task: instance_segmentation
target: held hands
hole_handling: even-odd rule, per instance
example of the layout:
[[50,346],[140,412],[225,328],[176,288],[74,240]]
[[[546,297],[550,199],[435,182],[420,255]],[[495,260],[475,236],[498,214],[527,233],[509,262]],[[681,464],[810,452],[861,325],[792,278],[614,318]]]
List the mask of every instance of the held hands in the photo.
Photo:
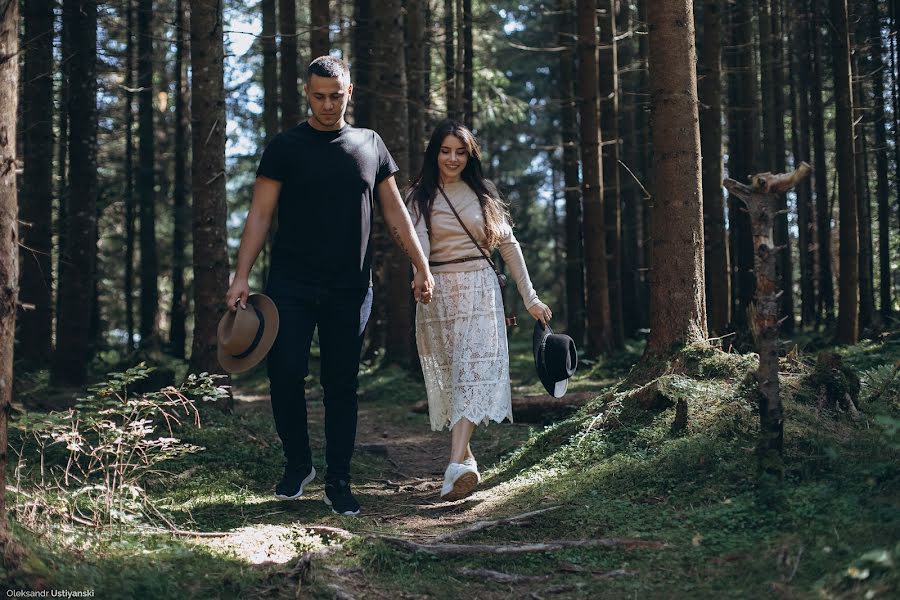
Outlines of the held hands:
[[246,309],[246,303],[249,296],[249,286],[247,278],[234,277],[234,278],[226,294],[226,303],[229,311],[236,312],[238,301],[242,309]]
[[541,322],[545,328],[549,326],[549,322],[552,317],[552,312],[548,306],[542,302],[539,301],[528,309],[528,311],[536,320]]
[[429,269],[425,270],[417,270],[414,279],[411,283],[411,287],[413,290],[415,301],[426,304],[431,303],[434,285],[434,279]]

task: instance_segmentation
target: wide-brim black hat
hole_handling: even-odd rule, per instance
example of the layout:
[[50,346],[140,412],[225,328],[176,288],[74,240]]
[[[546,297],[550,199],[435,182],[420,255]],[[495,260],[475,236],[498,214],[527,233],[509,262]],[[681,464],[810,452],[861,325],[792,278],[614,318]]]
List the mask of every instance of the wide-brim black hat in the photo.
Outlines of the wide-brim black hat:
[[574,340],[567,335],[553,333],[549,326],[545,329],[540,321],[536,321],[533,338],[533,347],[536,367],[538,375],[547,392],[557,398],[561,398],[566,392],[569,378],[575,373],[577,366],[577,353]]
[[233,312],[228,309],[219,322],[217,330],[217,357],[220,365],[229,373],[235,374],[249,370],[261,361],[271,349],[279,330],[279,316],[275,304],[268,296],[261,294],[251,294],[246,301],[247,308],[243,310],[240,306]]

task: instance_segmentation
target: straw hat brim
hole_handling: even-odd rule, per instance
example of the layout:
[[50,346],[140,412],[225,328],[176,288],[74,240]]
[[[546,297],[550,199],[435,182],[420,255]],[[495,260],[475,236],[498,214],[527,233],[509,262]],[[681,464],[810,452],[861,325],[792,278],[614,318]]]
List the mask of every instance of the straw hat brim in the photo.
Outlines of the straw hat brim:
[[[279,327],[279,318],[277,309],[272,299],[263,294],[254,294],[248,297],[247,303],[256,307],[262,314],[265,321],[264,330],[257,347],[248,355],[242,358],[237,358],[229,354],[217,342],[217,356],[219,363],[226,372],[233,374],[244,372],[256,366],[268,353],[276,339]],[[229,318],[233,318],[233,314],[229,310],[219,321],[217,332],[217,341],[223,337],[222,333],[226,322]],[[246,310],[250,310],[249,305]]]

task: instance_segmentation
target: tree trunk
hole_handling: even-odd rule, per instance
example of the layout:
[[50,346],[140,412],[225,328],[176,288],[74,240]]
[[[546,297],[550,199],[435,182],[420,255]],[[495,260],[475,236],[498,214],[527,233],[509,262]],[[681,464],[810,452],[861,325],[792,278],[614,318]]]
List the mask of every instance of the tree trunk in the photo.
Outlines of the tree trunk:
[[[757,75],[753,38],[753,26],[754,2],[748,1],[732,6],[733,62],[729,94],[729,112],[731,132],[729,136],[729,155],[728,170],[731,177],[742,182],[760,166],[759,142],[760,138]],[[745,332],[749,324],[747,311],[754,297],[755,284],[752,236],[749,218],[736,201],[729,197],[729,220],[734,247],[732,255],[736,274],[733,290],[736,300],[732,315],[734,327],[739,331]]]
[[[8,460],[8,423],[11,410],[15,333],[18,296],[18,225],[17,221],[18,207],[16,181],[16,122],[18,98],[19,64],[18,57],[19,23],[19,2],[6,2],[0,8],[0,87],[0,106],[5,107],[0,113],[0,172],[0,279],[3,283],[0,299],[0,539],[4,539],[8,529],[6,507],[6,476]],[[52,92],[48,97],[52,100]]]
[[641,155],[643,151],[636,142],[639,136],[637,111],[641,109],[637,99],[641,91],[634,84],[636,52],[635,31],[631,6],[622,5],[618,17],[618,30],[623,40],[617,47],[620,97],[620,126],[619,137],[624,141],[619,151],[626,166],[619,171],[622,213],[622,262],[621,274],[622,284],[622,313],[625,338],[634,338],[645,324],[642,320],[640,283],[641,224],[644,195],[635,172],[641,172],[639,166],[642,162]]
[[857,197],[859,248],[859,330],[868,332],[872,327],[875,314],[874,291],[873,243],[868,161],[867,126],[870,117],[871,109],[867,103],[868,96],[865,90],[866,74],[871,72],[871,66],[866,56],[871,50],[866,36],[869,23],[866,3],[861,3],[855,10],[853,17],[856,27],[852,37],[854,49],[851,53],[851,70],[855,73],[853,89],[854,121],[856,125],[854,153]]
[[[812,77],[810,66],[810,54],[807,34],[809,15],[805,4],[793,12],[794,29],[793,33],[794,49],[792,65],[792,96],[795,100],[792,104],[793,113],[797,117],[792,119],[794,135],[794,161],[795,169],[810,156],[810,122],[809,83]],[[815,301],[815,216],[813,208],[811,183],[809,179],[805,179],[797,185],[798,236],[801,300],[801,326],[810,327],[814,325],[816,312]]]
[[[377,64],[381,65],[377,73],[376,87],[380,92],[376,100],[375,126],[382,135],[386,146],[393,154],[400,170],[396,180],[401,183],[409,176],[408,141],[407,79],[403,53],[396,50],[404,47],[403,13],[401,0],[377,0],[374,6],[374,32]],[[383,255],[387,280],[382,297],[387,306],[387,322],[385,356],[387,361],[405,365],[411,365],[415,353],[413,341],[413,301],[410,289],[412,275],[408,257],[393,243],[388,243]]]
[[21,193],[26,200],[20,207],[19,219],[22,224],[20,258],[21,273],[19,294],[22,304],[31,306],[18,314],[18,359],[28,368],[40,368],[50,364],[53,315],[51,248],[52,244],[53,154],[53,3],[49,0],[35,0],[24,4],[25,49],[23,103],[24,123],[23,139],[24,169]]
[[310,62],[318,57],[329,54],[331,47],[329,36],[331,19],[329,7],[329,0],[309,0],[311,29],[310,30],[310,51],[311,49]]
[[127,337],[128,335],[127,349],[129,353],[134,349],[135,328],[134,317],[134,276],[135,230],[133,136],[134,112],[133,107],[134,67],[133,0],[127,0],[125,8],[127,15],[126,40],[125,107],[125,150],[124,167],[125,189],[124,199],[125,209],[125,264],[124,287]]
[[853,105],[851,87],[850,52],[847,5],[846,0],[830,0],[830,16],[833,40],[832,44],[836,107],[835,123],[836,147],[836,167],[838,171],[839,185],[840,271],[837,343],[852,344],[858,340],[858,294],[859,290],[858,255],[858,222],[856,193],[854,175]]
[[890,230],[889,221],[890,217],[888,171],[886,116],[884,97],[885,88],[882,33],[879,0],[872,0],[870,11],[871,22],[870,26],[872,45],[871,53],[872,67],[872,118],[875,136],[876,182],[879,228],[880,312],[885,323],[892,313],[890,254],[889,244]]
[[69,177],[67,231],[67,264],[59,283],[59,307],[56,344],[51,378],[55,384],[80,386],[85,383],[88,357],[91,343],[90,332],[96,258],[96,210],[98,191],[96,152],[97,148],[97,85],[96,74],[97,6],[95,2],[84,0],[66,0],[63,8],[72,49],[69,61]]
[[278,98],[278,62],[276,36],[277,32],[276,0],[262,0],[261,4],[262,16],[262,25],[261,40],[263,59],[263,73],[262,77],[264,101],[263,120],[265,131],[265,139],[267,144],[278,132],[279,115],[278,110],[279,105]]
[[731,319],[730,310],[729,260],[722,188],[723,173],[722,156],[722,129],[721,0],[705,0],[703,7],[703,23],[702,68],[699,89],[701,106],[700,119],[701,145],[702,149],[705,267],[706,299],[709,332],[720,335],[724,334]]
[[[223,301],[228,285],[229,264],[227,255],[225,146],[226,138],[223,29],[222,3],[205,0],[191,0],[190,39],[192,74],[191,103],[192,165],[191,176],[194,291],[194,329],[189,373],[224,373],[216,358],[216,334],[218,320],[223,311]],[[231,409],[231,399],[222,409]]]
[[185,273],[186,263],[185,250],[190,222],[190,211],[186,197],[186,169],[187,155],[186,134],[189,122],[185,114],[185,97],[184,66],[183,61],[185,53],[185,17],[183,0],[176,0],[176,13],[175,98],[174,149],[173,232],[172,260],[173,264],[173,287],[170,336],[171,350],[174,356],[181,359],[185,359],[187,299],[185,292]]
[[578,137],[575,91],[573,7],[572,0],[559,0],[559,45],[567,49],[560,53],[559,84],[561,107],[561,128],[566,212],[565,216],[566,244],[566,303],[567,333],[580,348],[584,341],[585,308],[582,233],[582,211],[579,176],[578,150],[579,146]]
[[814,5],[810,3],[810,25],[808,29],[813,53],[812,63],[813,71],[810,83],[811,109],[814,153],[817,166],[815,170],[815,184],[818,258],[819,268],[819,293],[816,312],[818,324],[822,318],[827,327],[834,321],[834,287],[831,263],[831,228],[832,212],[828,192],[828,168],[829,164],[826,153],[824,108],[822,84],[824,77],[821,27],[819,27],[820,11],[816,10]]
[[753,330],[760,363],[756,376],[759,392],[760,433],[758,449],[762,471],[781,475],[783,468],[781,457],[783,446],[783,410],[779,390],[779,354],[778,350],[779,298],[778,281],[776,274],[776,256],[781,249],[774,240],[773,225],[777,219],[778,195],[782,195],[811,173],[811,169],[807,163],[801,163],[800,167],[791,175],[767,173],[753,176],[751,186],[747,186],[730,179],[724,181],[729,193],[739,198],[747,206],[753,228],[755,267],[757,282],[753,314],[754,322]]
[[66,246],[68,191],[68,139],[69,83],[70,79],[69,59],[72,55],[71,31],[69,29],[71,18],[67,18],[67,6],[63,1],[60,28],[61,59],[59,67],[60,73],[58,137],[57,142],[57,211],[56,220],[57,246],[56,279],[57,284],[55,317],[56,323],[54,342],[58,338],[60,310],[62,299],[58,289],[68,262]]
[[300,97],[298,87],[298,58],[296,0],[279,0],[279,9],[278,13],[280,34],[281,84],[281,107],[282,129],[286,130],[295,126],[301,121],[300,104]]
[[652,220],[651,323],[646,353],[652,356],[666,355],[679,345],[706,340],[707,335],[704,290],[704,265],[701,158],[696,71],[696,55],[692,8],[690,0],[650,0],[647,5],[650,36],[649,68],[651,85],[651,113],[654,125],[653,132],[655,184],[655,194]]
[[598,90],[597,13],[595,0],[576,0],[577,18],[578,88],[581,131],[582,189],[583,201],[583,235],[585,256],[587,299],[588,340],[590,353],[609,353],[612,348],[612,332],[607,269],[601,155],[601,137],[598,120],[599,107]]
[[352,76],[354,83],[354,97],[351,106],[353,113],[353,123],[358,127],[372,127],[372,112],[374,104],[374,97],[371,91],[373,76],[372,0],[355,0],[354,5],[353,51]]
[[454,0],[444,0],[444,43],[445,65],[445,93],[448,118],[455,119],[459,117],[459,108],[456,102],[457,95],[456,88],[458,84],[456,73],[456,53],[454,44],[455,28],[455,9]]
[[156,245],[155,182],[155,156],[153,92],[153,0],[139,0],[137,10],[138,43],[137,76],[139,89],[138,98],[138,160],[139,164],[138,191],[140,210],[140,343],[142,347],[151,347],[158,342],[159,330],[159,310],[158,269]]
[[[418,175],[421,169],[426,141],[426,97],[429,91],[425,84],[425,74],[429,57],[426,42],[426,24],[424,6],[415,0],[406,0],[406,59],[408,86],[408,117],[409,121],[408,146],[409,171],[403,177],[411,179]],[[405,184],[400,191],[405,194]]]
[[617,52],[615,20],[615,0],[599,0],[600,12],[599,56],[598,60],[599,72],[600,121],[602,145],[602,166],[604,219],[606,230],[606,248],[611,329],[610,338],[612,349],[617,350],[624,347],[624,332],[622,298],[622,274],[620,184],[619,177],[618,90]]
[[462,120],[470,127],[475,128],[474,118],[475,114],[474,107],[474,94],[473,31],[472,0],[461,0],[462,4],[463,28],[462,42],[463,52],[463,60],[462,64],[463,72],[463,82]]

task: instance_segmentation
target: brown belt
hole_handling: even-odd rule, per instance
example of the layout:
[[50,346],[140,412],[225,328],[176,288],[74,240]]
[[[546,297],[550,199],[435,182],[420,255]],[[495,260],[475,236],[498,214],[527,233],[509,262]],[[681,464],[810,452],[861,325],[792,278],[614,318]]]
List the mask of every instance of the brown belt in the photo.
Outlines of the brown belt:
[[476,256],[472,257],[468,257],[446,261],[429,261],[429,266],[433,267],[454,264],[462,263],[477,260],[482,260],[485,258],[482,256]]

